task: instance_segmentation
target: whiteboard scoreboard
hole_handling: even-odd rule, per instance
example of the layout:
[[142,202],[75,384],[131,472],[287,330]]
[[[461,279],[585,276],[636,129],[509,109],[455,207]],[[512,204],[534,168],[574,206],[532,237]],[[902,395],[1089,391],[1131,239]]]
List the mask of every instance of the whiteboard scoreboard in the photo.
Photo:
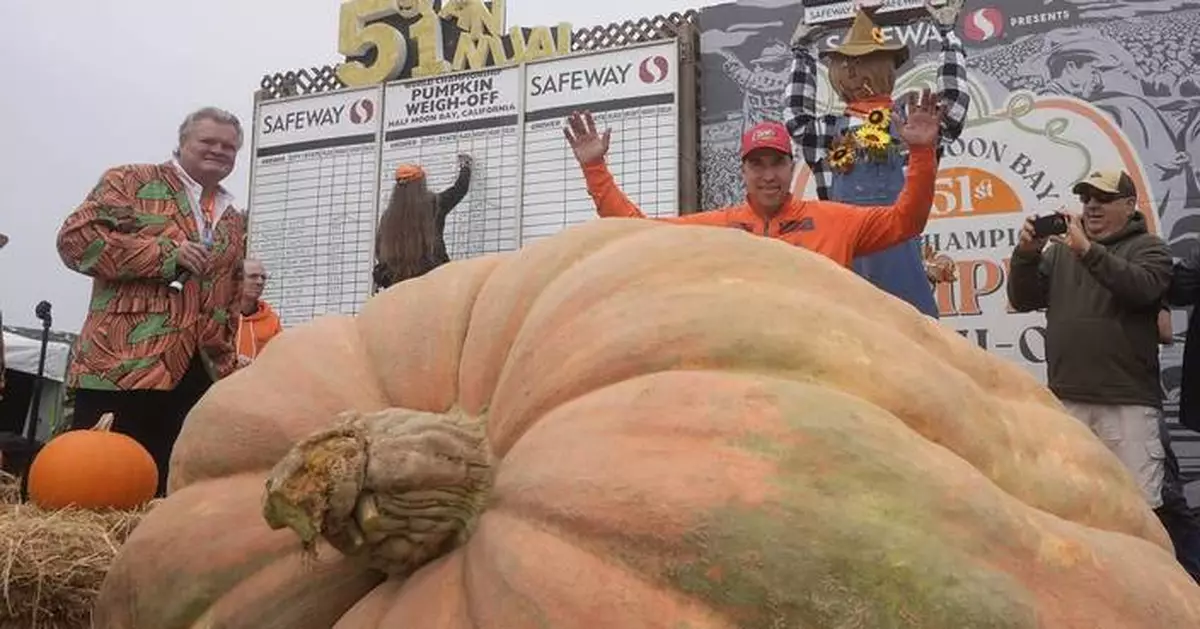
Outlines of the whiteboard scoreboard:
[[285,326],[328,313],[356,313],[371,285],[381,127],[381,92],[380,88],[342,91],[308,98],[283,99],[260,104],[256,117],[250,207],[249,253],[263,262],[270,277],[262,297],[275,308]]
[[475,160],[469,192],[447,218],[445,236],[448,252],[452,259],[511,250],[517,247],[518,174],[520,169],[519,136],[519,105],[521,97],[521,77],[519,67],[452,75],[422,81],[400,82],[386,87],[385,142],[380,187],[380,213],[387,207],[393,185],[392,174],[398,164],[418,163],[426,170],[431,191],[439,192],[449,187],[458,175],[457,155],[468,154]]
[[649,216],[678,214],[678,132],[676,98],[678,75],[675,43],[653,47],[624,49],[592,56],[564,57],[526,67],[523,137],[523,195],[521,211],[523,243],[549,236],[567,227],[595,218],[596,212],[581,171],[561,130],[565,119],[575,110],[591,110],[598,130],[613,129],[608,158],[609,169],[624,192]]
[[678,110],[679,54],[675,40],[551,58],[525,64],[261,102],[256,109],[252,143],[249,255],[262,260],[270,277],[263,295],[288,327],[324,314],[357,313],[371,293],[376,226],[391,197],[395,167],[406,162],[424,167],[432,193],[446,190],[458,176],[458,154],[468,154],[475,164],[467,194],[448,216],[444,236],[452,260],[509,251],[598,216],[582,175],[563,134],[565,120],[573,110],[591,110],[600,129],[612,128],[608,165],[621,189],[650,217],[678,215]]

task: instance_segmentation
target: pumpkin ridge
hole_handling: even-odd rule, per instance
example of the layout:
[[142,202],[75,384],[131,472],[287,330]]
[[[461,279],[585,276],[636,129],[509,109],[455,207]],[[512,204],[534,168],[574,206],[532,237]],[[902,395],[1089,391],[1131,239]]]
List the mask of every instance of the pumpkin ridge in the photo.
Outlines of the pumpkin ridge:
[[[1083,497],[1094,488],[1116,484],[1133,487],[1117,459],[1093,438],[1081,440],[1072,457],[1058,461],[1053,448],[1018,430],[1044,419],[1084,437],[1087,429],[1061,413],[1061,406],[1037,391],[1032,378],[1015,367],[995,367],[998,378],[986,370],[962,368],[960,361],[941,361],[935,350],[977,352],[960,335],[942,335],[929,351],[918,353],[928,328],[924,322],[898,332],[882,331],[870,317],[854,314],[847,305],[820,294],[773,293],[749,281],[731,285],[709,282],[689,275],[677,278],[681,286],[671,291],[659,286],[651,299],[634,292],[624,292],[582,313],[569,309],[569,324],[556,328],[541,325],[559,314],[532,315],[526,325],[543,331],[541,340],[527,340],[517,350],[523,369],[510,371],[499,385],[488,423],[496,426],[492,445],[500,457],[514,440],[561,400],[643,373],[680,366],[722,369],[769,363],[773,368],[762,370],[775,375],[818,377],[823,383],[868,399],[972,462],[1009,491],[1063,516],[1082,517],[1167,544],[1167,538],[1129,498],[1097,508]],[[811,328],[841,330],[836,339],[827,335],[797,333],[779,315],[804,312]],[[1048,481],[1028,475],[1021,459],[1065,473],[1049,476],[1049,482],[1068,491],[1047,492],[1038,485]],[[748,329],[723,330],[718,320],[739,310],[736,304],[746,302],[762,305],[752,312],[739,313]],[[641,320],[625,318],[612,333],[599,333],[636,304],[642,304]],[[987,420],[967,424],[964,405],[977,409]],[[579,291],[557,295],[564,304]],[[838,345],[844,338],[860,338],[850,346]],[[926,383],[933,376],[940,384],[930,389]],[[1017,413],[1039,415],[1036,419],[1017,417]],[[554,364],[553,371],[538,366],[547,362]],[[728,309],[712,307],[721,303],[731,304]],[[993,379],[1009,380],[997,387]]]
[[319,536],[347,556],[368,556],[371,566],[393,576],[406,577],[425,564],[462,545],[469,538],[488,501],[492,485],[493,459],[486,441],[484,421],[461,413],[445,414],[394,408],[369,414],[344,413],[338,426],[316,433],[294,447],[273,469],[268,479],[263,514],[271,529],[291,528],[309,553]]
[[[470,324],[460,357],[459,386],[461,406],[470,414],[482,415],[492,406],[497,387],[505,372],[513,368],[512,351],[532,312],[544,299],[548,288],[561,282],[563,278],[603,252],[648,231],[668,231],[677,227],[639,219],[612,218],[566,229],[550,241],[536,241],[514,252],[493,270],[480,289],[470,315]],[[577,246],[562,247],[563,242],[572,242]]]
[[[572,336],[567,330],[581,319],[580,311],[590,314],[601,313],[596,319],[619,322],[630,315],[626,302],[644,302],[643,294],[650,293],[655,303],[665,304],[678,297],[709,297],[714,291],[724,296],[733,282],[742,290],[753,290],[755,295],[775,296],[789,285],[784,279],[774,275],[760,275],[739,267],[730,268],[718,265],[692,276],[682,276],[673,268],[643,270],[637,275],[620,275],[620,280],[599,290],[590,290],[589,275],[606,271],[610,264],[608,260],[593,260],[593,268],[583,268],[582,262],[590,260],[581,257],[580,262],[560,272],[578,271],[580,277],[562,278],[547,284],[527,311],[523,322],[508,350],[505,367],[496,383],[494,395],[503,398],[516,381],[519,388],[528,382],[528,374],[513,374],[517,367],[539,364],[538,351],[550,335]],[[795,252],[791,246],[773,247],[772,242],[717,228],[684,228],[674,234],[682,239],[691,233],[717,229],[721,236],[735,239],[758,255],[812,255],[807,252]],[[522,407],[524,417],[512,421],[513,429],[507,426],[507,413],[501,412],[499,424],[505,425],[504,436],[494,439],[498,453],[503,453],[536,419],[568,398],[547,407]],[[637,347],[639,374],[651,373],[681,366],[670,361],[671,351],[658,353],[646,351],[645,345],[671,345],[660,337]],[[607,255],[611,258],[624,258],[627,251],[608,251],[621,246],[632,247],[649,238],[644,231],[613,241],[590,253],[592,258]],[[809,302],[819,301],[840,312],[842,300],[822,295],[805,295]],[[726,365],[716,364],[703,365],[699,362],[682,365],[686,367],[704,366],[713,369],[724,369]],[[729,365],[739,365],[743,355],[729,354]],[[858,312],[851,309],[844,314],[869,321]],[[829,263],[833,268],[824,270],[833,273],[850,273]],[[592,337],[593,342],[604,343],[609,339]],[[600,381],[596,386],[606,386],[614,381]],[[677,226],[659,225],[665,229],[678,230]],[[926,350],[932,360],[938,356],[931,350]],[[658,360],[663,366],[656,368],[649,365]],[[786,304],[790,310],[795,310],[794,304]],[[764,373],[779,373],[768,369]]]
[[[512,262],[513,252],[458,261],[452,265],[443,265],[423,276],[397,284],[372,298],[355,318],[356,331],[376,369],[372,370],[373,379],[390,403],[386,406],[434,412],[453,413],[453,407],[459,406],[464,351],[482,293],[497,270]],[[407,327],[434,327],[434,334],[427,333],[416,344],[388,337]],[[435,385],[413,390],[414,371],[427,377]],[[396,376],[397,369],[406,370],[404,379]],[[483,415],[484,410],[468,414]],[[388,340],[381,343],[382,334]]]
[[[545,545],[553,545],[553,554],[558,555],[565,549],[578,553],[578,557],[595,562],[600,568],[620,575],[623,580],[621,587],[627,591],[631,585],[644,586],[646,591],[661,592],[666,580],[656,573],[644,571],[637,563],[619,554],[614,555],[612,549],[600,547],[545,521],[536,520],[502,510],[490,509],[481,520],[480,535],[460,551],[463,555],[462,563],[466,606],[474,627],[488,626],[484,621],[497,611],[481,609],[481,604],[501,598],[494,592],[472,595],[470,574],[482,563],[490,564],[487,572],[503,584],[505,607],[511,605],[510,598],[519,598],[521,611],[537,618],[522,617],[523,621],[537,622],[536,627],[547,628],[558,626],[544,615],[545,601],[530,601],[530,595],[547,596],[541,592],[530,592],[529,583],[522,589],[508,574],[508,570],[498,568],[490,532],[503,531],[505,537],[545,537]],[[668,592],[662,593],[677,606],[704,609],[707,602],[688,593]],[[505,619],[510,619],[511,610],[506,610]],[[630,554],[637,553],[632,549],[628,549]],[[713,615],[706,610],[703,615]],[[613,625],[594,625],[598,627]]]

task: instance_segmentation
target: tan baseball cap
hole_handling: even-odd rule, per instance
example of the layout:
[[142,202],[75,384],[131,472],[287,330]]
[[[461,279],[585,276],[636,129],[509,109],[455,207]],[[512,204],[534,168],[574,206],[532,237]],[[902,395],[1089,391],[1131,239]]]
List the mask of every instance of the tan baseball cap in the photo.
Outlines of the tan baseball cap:
[[1137,197],[1137,190],[1131,177],[1124,170],[1113,170],[1109,171],[1098,171],[1091,173],[1088,177],[1074,185],[1071,192],[1078,194],[1085,189],[1090,188],[1102,192],[1117,195],[1121,198]]

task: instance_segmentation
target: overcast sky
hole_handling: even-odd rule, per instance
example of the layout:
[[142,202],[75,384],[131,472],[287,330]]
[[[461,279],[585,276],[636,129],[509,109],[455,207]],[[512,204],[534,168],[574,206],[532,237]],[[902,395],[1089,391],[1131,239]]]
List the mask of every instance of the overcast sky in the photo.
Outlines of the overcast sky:
[[[106,167],[129,162],[160,162],[170,157],[178,123],[188,111],[212,104],[238,113],[248,127],[252,118],[252,94],[265,73],[335,62],[339,0],[206,0],[200,3],[156,0],[0,0],[0,231],[12,239],[0,252],[0,308],[6,324],[37,326],[32,309],[43,298],[54,305],[54,329],[77,332],[85,315],[91,279],[65,269],[55,250],[55,236],[64,217],[84,198]],[[579,27],[715,4],[712,0],[606,0],[602,2],[567,2],[544,0],[508,0],[509,25],[547,25],[565,21]],[[243,150],[237,169],[226,183],[244,205],[247,197],[248,155]]]

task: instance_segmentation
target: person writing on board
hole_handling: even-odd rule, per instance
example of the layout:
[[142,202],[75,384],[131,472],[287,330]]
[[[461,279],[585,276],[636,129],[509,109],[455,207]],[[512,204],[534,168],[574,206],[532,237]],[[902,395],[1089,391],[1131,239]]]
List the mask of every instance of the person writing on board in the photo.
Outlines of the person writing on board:
[[378,291],[403,281],[421,276],[449,261],[444,235],[447,216],[468,193],[474,162],[468,154],[458,154],[459,173],[454,183],[444,191],[435,194],[429,191],[425,170],[418,165],[404,164],[397,167],[394,175],[395,183],[388,206],[380,219],[376,239],[376,263],[373,274]]
[[[115,415],[114,429],[137,440],[152,456],[159,470],[158,496],[165,494],[170,455],[187,413],[217,378],[227,376],[237,368],[234,342],[241,291],[239,273],[245,251],[246,216],[233,205],[233,197],[220,183],[231,174],[244,139],[240,121],[228,111],[210,107],[191,113],[180,126],[174,158],[163,163],[123,165],[108,169],[80,206],[67,216],[57,236],[57,250],[66,267],[92,278],[91,302],[69,368],[67,386],[77,389],[72,429],[89,429],[108,411]],[[177,280],[182,288],[177,291],[168,287]]]
[[[916,236],[924,230],[933,203],[936,168],[935,148],[939,137],[941,103],[926,89],[920,96],[909,94],[908,114],[899,134],[911,148],[909,171],[896,204],[867,207],[827,201],[797,199],[790,192],[794,164],[790,134],[781,122],[767,121],[756,125],[743,134],[741,151],[743,179],[747,193],[746,202],[732,207],[658,220],[678,223],[739,228],[751,233],[780,240],[821,254],[848,268],[856,256],[882,250]],[[589,112],[574,112],[563,131],[585,175],[588,191],[602,217],[645,217],[636,205],[619,189],[605,163],[612,130],[599,133]]]

